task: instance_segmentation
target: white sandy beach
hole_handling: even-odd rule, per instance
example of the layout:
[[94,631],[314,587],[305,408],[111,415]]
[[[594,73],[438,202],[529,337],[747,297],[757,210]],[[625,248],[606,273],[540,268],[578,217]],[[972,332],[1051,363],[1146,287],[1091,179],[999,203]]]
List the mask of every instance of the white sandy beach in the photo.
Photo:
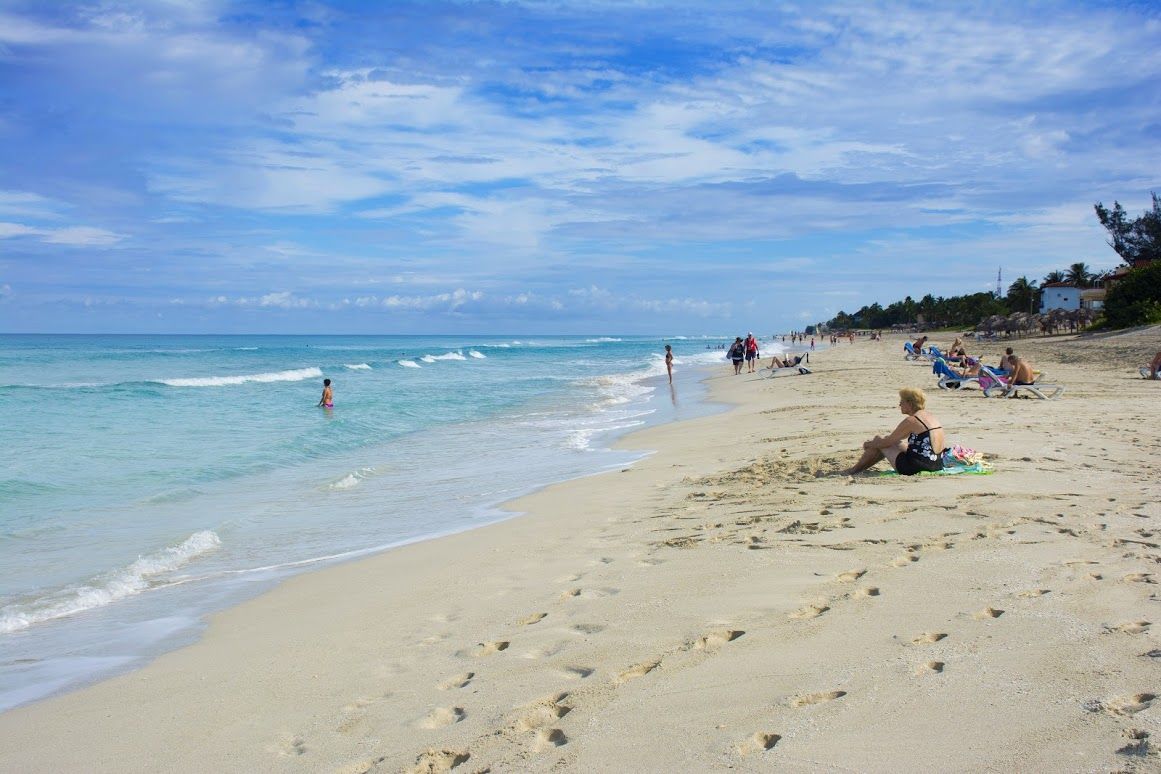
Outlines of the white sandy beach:
[[[203,639],[130,674],[0,715],[0,771],[585,771],[1161,771],[1161,715],[1156,581],[1161,557],[1161,437],[1157,432],[1161,385],[1140,379],[1135,369],[1161,347],[1161,328],[1114,335],[1017,340],[1012,345],[1068,391],[1060,400],[986,400],[976,391],[938,391],[929,365],[903,362],[900,338],[842,346],[812,356],[813,375],[768,380],[722,367],[709,378],[713,397],[735,406],[728,413],[637,432],[622,445],[656,452],[627,470],[556,485],[512,504],[520,518],[291,579],[271,593],[214,617]],[[984,451],[994,474],[931,477],[815,476],[853,463],[861,441],[897,425],[897,388],[923,386],[951,441]],[[978,348],[993,363],[1003,344]],[[678,371],[676,393],[696,374]]]

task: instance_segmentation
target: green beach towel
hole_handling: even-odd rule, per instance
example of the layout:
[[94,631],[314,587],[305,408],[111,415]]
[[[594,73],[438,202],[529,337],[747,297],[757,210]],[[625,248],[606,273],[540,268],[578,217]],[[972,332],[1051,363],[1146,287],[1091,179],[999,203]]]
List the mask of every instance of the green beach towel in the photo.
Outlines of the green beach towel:
[[[958,464],[947,466],[937,471],[921,471],[915,476],[937,476],[966,474],[979,475],[987,475],[993,472],[991,466],[980,460],[968,465],[962,465]],[[880,472],[879,476],[898,476],[899,474],[894,470]]]

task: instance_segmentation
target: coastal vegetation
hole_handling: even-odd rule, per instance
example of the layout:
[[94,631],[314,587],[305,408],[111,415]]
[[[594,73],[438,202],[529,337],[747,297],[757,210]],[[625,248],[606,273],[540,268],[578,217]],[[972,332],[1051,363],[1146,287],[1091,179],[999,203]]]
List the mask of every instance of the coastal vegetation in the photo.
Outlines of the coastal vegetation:
[[[1121,258],[1126,266],[1108,273],[1094,273],[1085,262],[1075,262],[1065,269],[1050,272],[1038,283],[1022,275],[1008,286],[1006,295],[984,292],[944,298],[925,295],[918,302],[908,296],[885,307],[876,302],[849,314],[842,310],[824,325],[830,329],[913,327],[974,327],[991,330],[1031,330],[1037,327],[1048,329],[1097,323],[1114,329],[1161,321],[1161,236],[1161,202],[1156,193],[1152,193],[1152,209],[1132,220],[1118,201],[1111,210],[1097,202],[1094,207],[1098,219],[1109,234],[1108,243]],[[1054,284],[1066,284],[1081,288],[1107,286],[1102,318],[1083,309],[1075,313],[1038,315],[1042,288]]]

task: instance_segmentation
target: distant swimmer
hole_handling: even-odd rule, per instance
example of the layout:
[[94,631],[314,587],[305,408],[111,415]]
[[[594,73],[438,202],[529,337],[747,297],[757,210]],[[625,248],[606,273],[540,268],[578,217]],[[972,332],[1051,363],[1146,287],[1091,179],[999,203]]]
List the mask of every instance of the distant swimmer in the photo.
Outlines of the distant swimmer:
[[323,381],[324,386],[320,400],[317,405],[328,409],[333,408],[333,391],[331,385],[331,380],[328,378]]
[[672,353],[671,346],[667,344],[665,347],[665,363],[667,370],[669,383],[672,384],[673,380],[673,360],[674,358]]

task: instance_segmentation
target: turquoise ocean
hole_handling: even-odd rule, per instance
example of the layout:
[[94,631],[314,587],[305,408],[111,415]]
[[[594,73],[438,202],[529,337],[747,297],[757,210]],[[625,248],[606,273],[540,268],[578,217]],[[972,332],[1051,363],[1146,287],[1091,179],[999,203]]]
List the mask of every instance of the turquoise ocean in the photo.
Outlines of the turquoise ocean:
[[[0,401],[5,460],[0,477],[0,711],[125,670],[197,637],[207,614],[263,592],[288,575],[508,518],[497,505],[547,484],[630,464],[644,452],[611,451],[609,442],[632,429],[710,413],[699,378],[707,365],[730,371],[719,346],[726,338],[598,336],[589,337],[0,335]],[[662,344],[674,345],[677,387],[667,386]],[[323,377],[334,380],[335,408],[317,408]]]

